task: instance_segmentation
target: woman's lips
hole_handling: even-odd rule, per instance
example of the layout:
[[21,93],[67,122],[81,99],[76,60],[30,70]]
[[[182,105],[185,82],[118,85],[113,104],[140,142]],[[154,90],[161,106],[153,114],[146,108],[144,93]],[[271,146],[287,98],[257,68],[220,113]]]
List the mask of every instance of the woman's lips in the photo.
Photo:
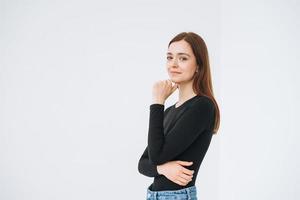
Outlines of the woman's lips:
[[182,73],[176,72],[169,72],[173,75],[177,75]]
[[176,72],[170,72],[172,76],[175,76],[180,74],[182,73]]

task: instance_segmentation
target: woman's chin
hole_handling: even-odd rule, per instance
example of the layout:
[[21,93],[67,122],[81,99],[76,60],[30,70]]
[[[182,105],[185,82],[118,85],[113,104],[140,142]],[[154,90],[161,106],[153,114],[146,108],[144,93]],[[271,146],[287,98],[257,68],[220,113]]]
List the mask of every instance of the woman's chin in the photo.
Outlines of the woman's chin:
[[180,79],[176,77],[170,76],[169,75],[170,80],[175,83],[179,83],[180,81]]
[[181,82],[179,80],[172,78],[169,79],[174,83],[179,84]]

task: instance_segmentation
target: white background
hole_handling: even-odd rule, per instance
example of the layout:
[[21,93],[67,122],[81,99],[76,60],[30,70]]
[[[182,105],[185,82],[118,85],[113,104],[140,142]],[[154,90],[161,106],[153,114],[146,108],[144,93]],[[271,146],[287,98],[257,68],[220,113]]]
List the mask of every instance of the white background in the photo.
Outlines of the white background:
[[[300,198],[299,130],[295,129],[299,122],[299,66],[299,1],[294,0],[268,1],[255,0],[241,1],[228,0],[196,1],[66,1],[8,1],[0,0],[0,200],[101,199],[146,199],[146,187],[151,184],[153,179],[139,174],[137,167],[139,159],[147,144],[148,119],[152,85],[156,80],[169,78],[165,68],[167,44],[177,34],[184,31],[192,31],[202,36],[208,46],[215,97],[219,104],[221,115],[221,122],[218,134],[213,136],[212,142],[200,169],[197,179],[198,198],[208,200],[280,200],[284,199],[295,200]],[[178,98],[177,90],[166,102],[165,107],[172,105]]]

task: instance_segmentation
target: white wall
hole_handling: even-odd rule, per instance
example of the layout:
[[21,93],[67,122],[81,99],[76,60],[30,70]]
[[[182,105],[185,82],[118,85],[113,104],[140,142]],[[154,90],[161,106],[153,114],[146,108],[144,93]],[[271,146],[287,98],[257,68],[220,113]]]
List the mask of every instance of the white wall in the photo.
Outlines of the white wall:
[[299,26],[299,1],[288,0],[284,1],[238,1],[231,0],[222,2],[221,64],[221,97],[222,119],[220,137],[221,144],[220,151],[220,199],[231,200],[262,200],[266,199],[279,200],[285,199],[295,200],[300,198],[300,167],[299,156],[300,150],[298,142],[300,138],[298,125],[299,121],[300,103],[299,88],[300,84],[299,77],[299,37],[300,33]]
[[[146,199],[146,188],[153,180],[138,173],[137,162],[147,143],[147,129],[152,85],[156,80],[168,78],[165,67],[167,44],[172,37],[183,31],[194,31],[204,38],[208,46],[211,62],[215,94],[221,108],[221,124],[219,135],[214,136],[197,178],[199,199],[215,200],[264,199],[295,199],[300,197],[299,188],[296,184],[299,179],[299,162],[296,157],[299,152],[296,142],[300,137],[295,135],[299,96],[297,92],[297,64],[296,49],[299,45],[299,24],[296,20],[299,12],[299,4],[295,1],[268,2],[254,1],[243,2],[235,1],[111,1],[107,2],[93,1],[6,1],[0,0],[0,199],[10,200],[61,199]],[[166,101],[166,107],[177,101],[177,92]]]
[[[151,91],[154,81],[168,78],[165,68],[167,44],[177,33],[184,31],[196,31],[206,39],[212,54],[213,63],[218,62],[220,39],[220,5],[218,1],[202,4],[197,1],[187,4],[180,1],[111,1],[107,2],[95,1],[63,1],[1,1],[0,12],[0,126],[0,200],[21,199],[27,200],[50,199],[144,199],[146,195],[146,188],[153,180],[139,174],[137,167],[138,160],[147,144],[148,110],[152,99]],[[211,175],[205,174],[199,178],[199,185],[208,190],[202,193],[209,194],[209,189],[218,184],[217,175],[217,146],[210,153],[209,161],[202,169]],[[176,101],[177,93],[167,100],[167,106]]]

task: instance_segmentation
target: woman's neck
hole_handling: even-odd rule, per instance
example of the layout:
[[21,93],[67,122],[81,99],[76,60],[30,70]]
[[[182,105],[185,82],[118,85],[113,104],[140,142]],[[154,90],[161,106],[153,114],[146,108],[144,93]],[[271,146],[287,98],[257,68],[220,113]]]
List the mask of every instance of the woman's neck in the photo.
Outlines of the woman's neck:
[[179,96],[179,100],[177,102],[177,106],[181,105],[182,103],[191,98],[195,96],[196,96],[196,94],[193,90],[192,85],[192,81],[191,83],[185,84],[178,84]]

